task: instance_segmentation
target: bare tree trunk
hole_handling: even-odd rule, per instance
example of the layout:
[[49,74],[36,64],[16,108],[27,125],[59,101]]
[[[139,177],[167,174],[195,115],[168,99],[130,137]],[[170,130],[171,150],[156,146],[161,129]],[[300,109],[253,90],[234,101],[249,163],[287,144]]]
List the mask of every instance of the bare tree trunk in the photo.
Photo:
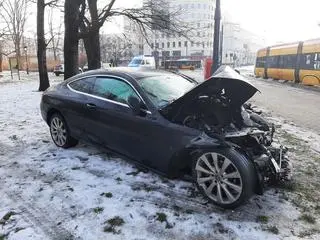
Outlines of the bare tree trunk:
[[[58,29],[55,29],[54,26],[53,22],[56,21],[56,17],[55,17],[53,12],[53,8],[51,8],[49,14],[48,22],[49,28],[50,39],[52,48],[53,53],[55,62],[58,60],[58,50],[60,42],[61,37],[62,21],[59,25]],[[60,0],[56,0],[58,1]]]
[[2,67],[3,59],[3,55],[2,50],[3,52],[2,46],[2,42],[0,42],[0,72],[4,71],[3,70]]
[[44,91],[48,88],[50,87],[48,75],[47,71],[46,56],[46,46],[44,30],[44,20],[45,4],[45,0],[38,0],[37,3],[37,47],[38,45],[37,54],[38,61],[39,77],[39,91]]
[[79,19],[80,11],[79,9],[83,1],[84,0],[65,0],[65,14],[64,18],[65,22],[65,27],[64,50],[64,79],[67,79],[77,74],[78,72],[79,65],[78,61],[79,55],[78,47],[79,43],[79,23],[80,23]]
[[84,44],[86,51],[88,63],[88,68],[89,70],[102,68],[101,67],[101,61],[100,44],[99,33],[99,29],[91,33],[87,37],[82,40],[84,40]]
[[[17,70],[18,77],[19,81],[21,79],[20,76],[20,48],[16,46],[15,48],[16,50],[15,49],[16,55],[16,66],[15,66]],[[20,43],[19,44],[20,46]]]
[[90,70],[93,69],[97,69],[101,68],[101,61],[100,44],[100,40],[99,31],[100,29],[98,21],[99,21],[97,5],[97,0],[88,0],[88,5],[92,23],[92,26],[89,30],[89,32],[83,40],[84,40],[84,44],[86,51],[88,62],[88,67]]
[[52,48],[54,57],[54,61],[57,61],[57,51],[56,47],[55,34],[53,28],[53,15],[51,12],[50,16],[49,25],[50,30],[48,31],[50,31],[50,35],[52,44]]
[[2,67],[3,57],[2,53],[0,53],[0,72],[4,71],[3,70]]
[[21,41],[24,31],[25,27],[25,23],[27,19],[27,9],[28,11],[27,5],[30,0],[12,0],[8,1],[2,1],[0,5],[0,14],[1,18],[4,22],[5,23],[8,30],[8,32],[11,36],[14,44],[16,55],[17,62],[16,66],[12,66],[17,68],[19,80],[20,78],[20,74],[19,70],[21,69],[20,58],[21,57],[20,46]]
[[52,42],[53,50],[52,48],[53,52],[54,58],[55,63],[57,60],[57,50],[55,46],[57,46],[55,44],[55,40],[56,39],[52,38]]

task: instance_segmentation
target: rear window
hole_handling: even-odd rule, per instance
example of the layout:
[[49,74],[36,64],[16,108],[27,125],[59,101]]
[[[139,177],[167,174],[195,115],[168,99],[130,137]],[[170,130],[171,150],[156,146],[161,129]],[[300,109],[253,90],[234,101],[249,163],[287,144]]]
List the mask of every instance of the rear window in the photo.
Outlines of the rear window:
[[88,93],[88,94],[92,92],[93,86],[94,86],[95,78],[86,78],[78,80],[72,82],[68,84],[72,89],[83,93]]

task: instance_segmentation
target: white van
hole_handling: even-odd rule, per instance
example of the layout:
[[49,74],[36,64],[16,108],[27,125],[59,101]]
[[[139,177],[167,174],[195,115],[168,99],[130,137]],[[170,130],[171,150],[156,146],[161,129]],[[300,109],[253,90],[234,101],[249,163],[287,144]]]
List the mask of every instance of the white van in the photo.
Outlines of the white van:
[[156,67],[155,60],[153,56],[140,55],[133,58],[129,64],[128,67],[138,68],[149,69],[156,69]]
[[[59,76],[60,74],[64,74],[64,64],[59,64],[55,66],[53,72],[56,76]],[[79,66],[79,73],[82,73],[83,71]]]

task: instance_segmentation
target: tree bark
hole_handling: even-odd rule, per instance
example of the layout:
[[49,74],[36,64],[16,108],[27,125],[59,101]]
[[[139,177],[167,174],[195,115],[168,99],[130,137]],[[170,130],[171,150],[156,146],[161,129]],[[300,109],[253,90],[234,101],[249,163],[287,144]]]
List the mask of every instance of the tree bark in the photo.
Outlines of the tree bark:
[[[88,32],[84,38],[83,38],[87,56],[88,62],[88,69],[92,70],[93,69],[97,69],[101,68],[101,59],[100,44],[100,40],[99,29],[100,31],[98,12],[97,4],[97,0],[88,0],[88,6],[90,14],[92,25],[88,30]],[[83,29],[84,31],[87,29]]]
[[65,25],[64,51],[64,79],[67,79],[77,74],[79,70],[79,61],[78,63],[79,53],[78,49],[79,41],[79,30],[80,22],[79,18],[80,12],[79,8],[83,1],[84,0],[65,0],[65,13],[64,17]]
[[0,72],[2,72],[3,71],[2,66],[3,60],[3,56],[1,52],[0,54]]
[[2,72],[3,71],[2,66],[3,60],[2,47],[2,42],[0,42],[0,72]]
[[45,0],[38,0],[37,3],[37,47],[38,45],[37,54],[38,61],[39,77],[39,91],[45,91],[48,87],[49,89],[50,85],[47,71],[46,56],[46,46],[44,30],[44,20],[45,4]]
[[88,64],[88,69],[92,70],[101,68],[101,59],[100,46],[99,29],[90,32],[88,36],[83,39],[84,40],[84,44],[87,56]]
[[53,37],[52,42],[53,50],[52,48],[53,52],[54,58],[55,63],[57,60],[57,49],[55,43],[56,45],[55,40]]

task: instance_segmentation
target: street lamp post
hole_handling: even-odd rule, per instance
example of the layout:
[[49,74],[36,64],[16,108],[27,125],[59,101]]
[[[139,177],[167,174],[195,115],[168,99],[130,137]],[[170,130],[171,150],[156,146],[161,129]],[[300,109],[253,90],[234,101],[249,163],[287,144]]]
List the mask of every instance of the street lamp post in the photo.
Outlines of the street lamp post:
[[220,39],[220,27],[221,15],[221,11],[220,0],[216,0],[216,4],[214,22],[214,35],[213,52],[213,56],[212,58],[213,62],[211,70],[211,74],[212,74],[218,69],[219,65],[219,56],[220,48],[219,50],[220,44],[219,45]]
[[223,62],[223,53],[224,37],[224,27],[223,23],[221,27],[220,40],[219,55],[219,66],[221,66]]
[[27,46],[24,46],[25,55],[26,61],[26,69],[28,75],[29,73],[29,68],[28,63],[27,50]]

